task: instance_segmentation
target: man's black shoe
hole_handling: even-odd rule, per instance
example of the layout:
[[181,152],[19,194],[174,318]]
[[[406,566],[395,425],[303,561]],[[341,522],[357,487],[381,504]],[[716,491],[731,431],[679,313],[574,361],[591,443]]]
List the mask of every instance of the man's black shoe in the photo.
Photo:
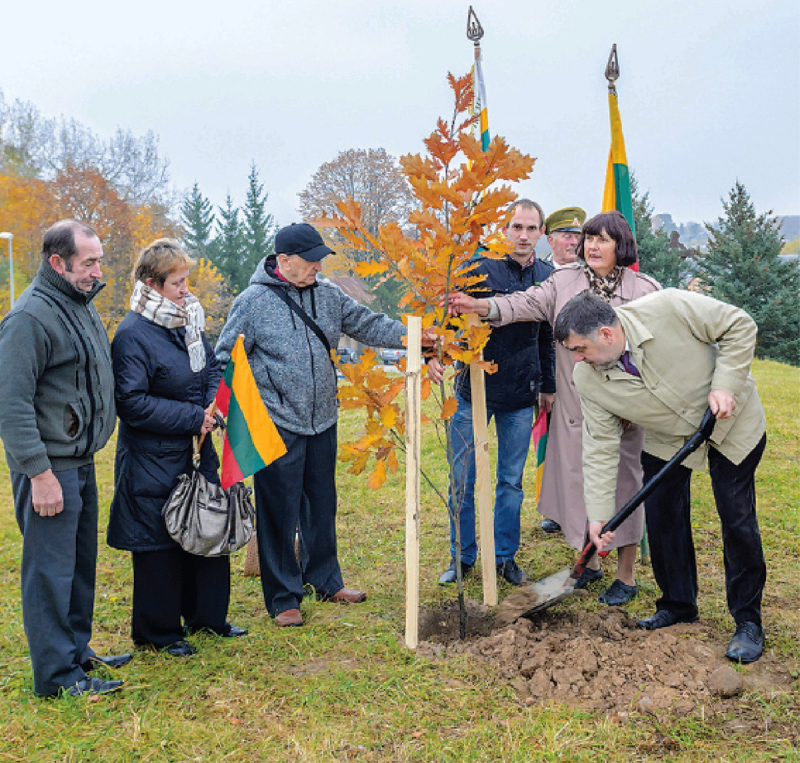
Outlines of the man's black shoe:
[[543,532],[550,534],[560,532],[561,528],[560,524],[551,519],[545,519],[540,523],[540,527]]
[[81,664],[81,668],[88,673],[98,666],[102,665],[109,668],[114,669],[120,668],[132,660],[132,654],[128,653],[118,655],[104,656],[94,655]]
[[[448,585],[456,582],[457,578],[456,565],[456,561],[453,557],[448,568],[440,577],[438,581],[440,585]],[[462,561],[461,566],[462,579],[466,577],[471,571],[474,565],[470,564],[467,564]]]
[[669,610],[663,609],[657,611],[655,614],[647,618],[642,619],[637,622],[638,627],[650,630],[654,630],[674,625],[680,623],[693,623],[698,621],[698,616],[681,616]]
[[501,577],[514,586],[520,586],[529,583],[530,581],[526,573],[517,565],[516,561],[512,558],[500,564],[496,565],[497,576]]
[[180,640],[160,650],[172,656],[177,657],[190,656],[196,654],[197,649],[186,641],[184,640]]
[[225,638],[235,638],[244,636],[248,634],[248,630],[237,626],[231,623],[227,622],[220,633],[218,635]]
[[586,588],[588,584],[603,579],[603,574],[602,570],[598,569],[597,570],[586,567],[578,578],[574,587],[576,589],[582,589]]
[[736,631],[727,648],[726,657],[731,660],[743,663],[751,663],[758,660],[763,653],[764,635],[764,629],[752,622],[744,622],[737,625]]
[[106,694],[115,691],[121,687],[123,682],[118,680],[114,681],[107,681],[93,677],[88,677],[79,681],[75,684],[67,689],[66,693],[73,697],[85,694]]

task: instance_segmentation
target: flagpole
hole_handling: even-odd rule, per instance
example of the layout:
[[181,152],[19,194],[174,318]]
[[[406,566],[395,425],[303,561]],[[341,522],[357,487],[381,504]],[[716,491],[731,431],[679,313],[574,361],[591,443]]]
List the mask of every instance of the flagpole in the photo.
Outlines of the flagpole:
[[[498,601],[491,487],[484,371],[476,362],[470,365],[473,436],[473,443],[475,459],[475,499],[478,511],[480,549],[484,603],[490,606],[496,605]],[[475,59],[474,97],[480,98],[479,127],[483,151],[488,149],[488,118],[486,114],[485,91],[482,78],[480,41],[484,31],[471,5],[467,22],[467,37],[473,42]],[[467,317],[473,326],[479,323],[477,316],[471,315]]]

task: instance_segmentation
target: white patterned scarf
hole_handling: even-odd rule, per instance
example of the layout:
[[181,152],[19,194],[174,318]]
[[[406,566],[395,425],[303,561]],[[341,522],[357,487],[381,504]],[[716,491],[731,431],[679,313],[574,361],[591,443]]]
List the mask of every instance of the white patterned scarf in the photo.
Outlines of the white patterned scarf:
[[206,364],[206,354],[202,339],[202,332],[204,331],[205,319],[203,308],[197,298],[190,294],[185,296],[185,307],[181,307],[163,296],[154,289],[140,281],[136,281],[130,304],[131,310],[158,325],[171,329],[185,327],[185,340],[190,360],[191,370],[196,373],[202,371]]

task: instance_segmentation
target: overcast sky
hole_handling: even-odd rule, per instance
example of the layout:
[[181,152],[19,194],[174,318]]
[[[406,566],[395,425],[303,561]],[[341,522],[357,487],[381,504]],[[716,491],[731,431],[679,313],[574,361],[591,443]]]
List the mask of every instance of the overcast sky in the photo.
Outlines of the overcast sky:
[[[0,45],[0,86],[8,103],[17,98],[34,102],[45,116],[72,116],[107,137],[119,126],[139,134],[153,129],[170,164],[172,180],[181,191],[195,183],[218,205],[229,191],[240,206],[251,161],[256,162],[269,197],[268,208],[282,225],[297,220],[298,195],[321,164],[350,148],[384,148],[394,156],[419,152],[437,117],[452,110],[445,73],[465,73],[472,63],[472,46],[465,36],[468,3],[451,0],[338,0],[230,0],[226,2],[147,0],[132,3],[27,1],[4,4]],[[758,210],[800,215],[800,3],[796,0],[618,0],[612,4],[588,0],[476,0],[475,9],[486,33],[482,42],[491,132],[537,158],[533,175],[515,190],[540,201],[547,211],[577,203],[591,214],[599,211],[610,137],[604,69],[612,43],[617,43],[621,71],[618,92],[629,163],[658,212],[670,212],[677,221],[714,221],[722,212],[721,202],[737,179],[745,184]]]

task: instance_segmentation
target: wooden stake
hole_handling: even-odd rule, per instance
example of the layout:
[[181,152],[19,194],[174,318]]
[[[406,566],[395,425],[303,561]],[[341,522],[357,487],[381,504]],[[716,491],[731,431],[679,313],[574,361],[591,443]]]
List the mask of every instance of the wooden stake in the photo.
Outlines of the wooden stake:
[[[482,567],[484,604],[494,606],[498,603],[496,572],[493,511],[490,476],[489,447],[484,371],[475,363],[471,363],[470,370],[473,435],[476,471],[475,496],[479,519],[479,543]],[[476,314],[467,315],[468,325],[477,326],[480,322]]]
[[407,365],[405,387],[405,411],[406,415],[405,430],[406,460],[406,608],[405,639],[407,647],[416,649],[418,641],[419,582],[420,482],[421,368],[421,318],[408,315]]

